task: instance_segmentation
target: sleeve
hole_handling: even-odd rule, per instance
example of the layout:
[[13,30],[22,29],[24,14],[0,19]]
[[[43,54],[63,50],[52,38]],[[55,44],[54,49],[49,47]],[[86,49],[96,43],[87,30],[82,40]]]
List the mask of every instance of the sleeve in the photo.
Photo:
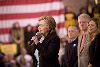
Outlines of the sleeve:
[[100,36],[99,34],[96,38],[95,43],[95,50],[94,59],[96,60],[100,60]]
[[43,57],[45,58],[43,59],[49,59],[50,60],[52,58],[56,58],[57,57],[58,59],[58,55],[60,46],[60,41],[59,37],[55,36],[57,37],[54,37],[47,42],[43,44],[44,43],[39,43],[37,44],[37,48],[39,51],[40,52],[41,52]]

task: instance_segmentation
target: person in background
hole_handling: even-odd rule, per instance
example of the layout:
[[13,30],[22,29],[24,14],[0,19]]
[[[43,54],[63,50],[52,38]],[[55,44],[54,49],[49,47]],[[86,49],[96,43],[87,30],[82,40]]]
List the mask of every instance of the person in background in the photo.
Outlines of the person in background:
[[32,46],[30,45],[29,44],[30,41],[33,35],[34,36],[36,32],[37,31],[33,31],[32,26],[30,24],[26,26],[24,30],[24,45],[28,53],[28,54],[32,55]]
[[[100,3],[96,5],[95,5],[92,10],[92,18],[96,18],[96,19],[100,20]],[[98,1],[99,1],[100,0],[98,0]]]
[[17,67],[15,58],[13,53],[10,52],[4,56],[4,61],[5,67]]
[[32,56],[28,54],[27,53],[26,49],[25,48],[21,48],[21,54],[17,56],[16,61],[18,63],[19,67],[33,67],[33,65],[32,62],[33,64]]
[[5,67],[4,60],[4,55],[0,50],[0,67]]
[[81,7],[79,10],[79,12],[78,16],[81,14],[86,13],[84,14],[89,14],[87,9],[85,7]]
[[67,7],[67,10],[65,14],[65,24],[64,22],[65,26],[66,30],[68,28],[66,27],[73,25],[77,25],[76,19],[76,15],[75,14],[70,7]]
[[32,56],[33,60],[33,67],[37,67],[37,60],[35,54],[34,56],[33,47],[34,46],[30,45],[30,41],[32,37],[33,36],[34,36],[37,31],[37,29],[35,29],[33,30],[31,25],[30,24],[26,26],[24,32],[24,45],[26,49],[28,54]]
[[80,30],[80,34],[78,38],[78,49],[77,47],[78,51],[77,49],[78,53],[78,67],[87,67],[88,66],[89,58],[89,51],[88,38],[88,21],[89,23],[91,19],[89,15],[84,13],[82,15],[81,13],[78,17],[78,21]]
[[88,67],[100,67],[100,32],[98,32],[99,28],[98,27],[98,23],[99,23],[97,19],[92,19],[88,24],[89,38],[89,56],[90,58]]
[[[51,16],[43,16],[39,18],[38,29],[38,30],[40,34],[37,36],[33,36],[31,40],[33,40],[33,44],[34,42],[33,46],[36,47],[33,49],[37,49],[39,52],[39,67],[60,67],[59,61],[58,60],[58,56],[60,45],[60,39],[57,34],[55,28],[56,28],[56,24],[55,19]],[[41,36],[40,38],[38,37]]]
[[22,28],[21,28],[19,23],[17,22],[16,21],[13,25],[13,27],[11,31],[12,42],[16,44],[17,45],[18,55],[20,51],[20,48],[24,46],[24,32]]
[[63,62],[64,50],[65,44],[66,46],[65,38],[60,38],[60,47],[58,55],[59,55],[58,59],[60,64],[60,67],[63,67]]
[[64,66],[62,67],[78,67],[78,62],[77,51],[78,39],[79,31],[77,27],[75,26],[69,26],[68,29],[68,36],[70,40],[70,41],[67,42],[65,46],[65,50],[64,53],[65,51],[64,56]]

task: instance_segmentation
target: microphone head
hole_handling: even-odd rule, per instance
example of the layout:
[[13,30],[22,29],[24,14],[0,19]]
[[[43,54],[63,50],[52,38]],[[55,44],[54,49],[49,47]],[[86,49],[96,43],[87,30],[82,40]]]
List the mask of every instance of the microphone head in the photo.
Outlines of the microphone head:
[[38,32],[37,31],[36,36],[40,36],[41,34],[42,33]]
[[39,32],[37,32],[35,36],[37,36],[37,37],[39,40],[42,36],[43,35]]
[[[42,36],[43,35],[39,32],[38,31],[35,35],[39,40]],[[31,40],[27,43],[30,45],[34,44],[33,40]]]

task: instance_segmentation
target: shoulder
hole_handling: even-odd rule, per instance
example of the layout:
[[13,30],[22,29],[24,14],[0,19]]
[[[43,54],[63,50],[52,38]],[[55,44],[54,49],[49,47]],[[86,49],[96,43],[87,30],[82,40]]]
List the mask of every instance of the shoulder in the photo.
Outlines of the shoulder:
[[26,54],[25,57],[26,60],[32,60],[32,57],[30,55]]
[[52,31],[54,32],[48,34],[47,38],[54,39],[56,38],[60,40],[59,36],[58,36],[56,31]]

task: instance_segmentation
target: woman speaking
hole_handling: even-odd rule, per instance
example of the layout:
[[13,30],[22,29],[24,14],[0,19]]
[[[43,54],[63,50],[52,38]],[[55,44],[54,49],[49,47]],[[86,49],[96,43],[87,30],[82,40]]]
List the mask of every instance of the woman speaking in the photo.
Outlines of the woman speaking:
[[34,51],[36,48],[39,52],[39,67],[60,67],[58,59],[58,54],[60,46],[60,39],[57,34],[55,29],[56,27],[56,23],[53,17],[51,16],[43,16],[39,18],[38,29],[39,32],[37,33],[40,33],[35,36],[33,36],[31,40],[33,41]]

